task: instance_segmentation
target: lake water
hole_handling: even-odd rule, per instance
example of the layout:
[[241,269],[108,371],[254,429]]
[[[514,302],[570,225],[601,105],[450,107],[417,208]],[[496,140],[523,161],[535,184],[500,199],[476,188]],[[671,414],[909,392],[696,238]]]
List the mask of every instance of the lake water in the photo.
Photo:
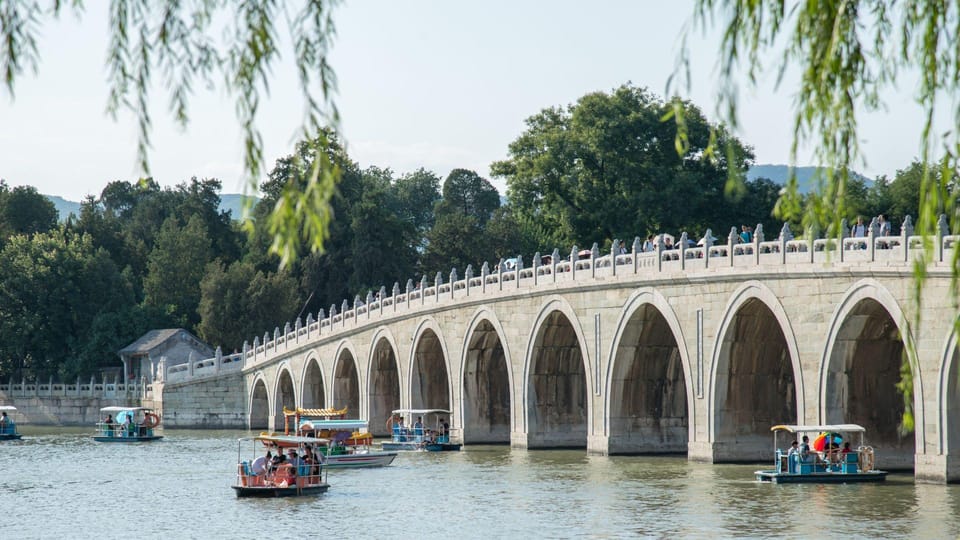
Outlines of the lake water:
[[[689,463],[684,457],[601,457],[574,450],[524,451],[501,446],[469,446],[459,453],[401,453],[392,466],[380,469],[334,471],[329,474],[330,492],[314,497],[279,499],[237,499],[230,486],[234,479],[238,437],[250,435],[239,431],[164,430],[161,442],[131,444],[97,444],[90,439],[91,429],[23,427],[24,440],[0,443],[0,539],[149,538],[421,538],[440,536],[459,538],[616,538],[625,537],[678,538],[756,537],[867,538],[956,538],[960,532],[960,486],[915,484],[911,475],[891,475],[886,483],[839,485],[764,485],[753,480],[754,465],[712,465]],[[242,447],[246,459],[249,442]]]

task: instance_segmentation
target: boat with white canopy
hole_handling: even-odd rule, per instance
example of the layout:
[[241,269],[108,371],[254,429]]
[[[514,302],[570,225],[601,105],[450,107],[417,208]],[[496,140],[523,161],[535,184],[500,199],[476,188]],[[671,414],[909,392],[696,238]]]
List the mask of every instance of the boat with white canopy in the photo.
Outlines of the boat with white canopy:
[[[387,421],[387,426],[391,431],[391,441],[383,442],[381,447],[385,450],[411,451],[422,450],[434,452],[441,451],[459,451],[462,444],[451,442],[450,437],[451,429],[447,420],[451,415],[451,411],[443,409],[398,409],[391,412],[391,416]],[[427,425],[433,425],[432,429]]]
[[100,409],[101,420],[96,424],[96,432],[92,439],[98,442],[117,442],[126,443],[155,441],[163,438],[163,436],[155,434],[154,429],[160,425],[160,416],[151,408],[131,406],[108,406]]
[[834,424],[830,425],[777,425],[770,428],[774,434],[775,468],[771,470],[760,470],[755,472],[757,480],[778,483],[833,483],[876,482],[885,480],[888,472],[875,469],[875,458],[874,449],[864,444],[865,428],[855,424]]
[[11,415],[17,411],[17,408],[11,405],[2,405],[0,408],[0,441],[11,440],[19,440],[23,436],[18,432],[16,423]]

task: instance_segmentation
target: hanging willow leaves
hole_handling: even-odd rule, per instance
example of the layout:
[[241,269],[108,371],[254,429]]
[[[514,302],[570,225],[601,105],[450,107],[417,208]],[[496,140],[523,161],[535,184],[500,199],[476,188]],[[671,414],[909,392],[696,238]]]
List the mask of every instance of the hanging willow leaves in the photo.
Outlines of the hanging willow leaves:
[[[167,92],[169,113],[181,127],[189,124],[189,102],[195,87],[225,90],[234,100],[236,114],[243,136],[246,189],[254,193],[263,170],[263,142],[257,124],[259,107],[270,91],[271,69],[281,60],[281,32],[285,30],[295,60],[305,109],[301,139],[326,144],[324,129],[338,130],[339,118],[332,97],[336,87],[335,75],[327,60],[335,30],[331,13],[339,0],[111,0],[109,8],[109,42],[106,60],[109,84],[106,112],[115,118],[123,110],[134,113],[138,128],[137,157],[144,176],[149,176],[152,120],[149,107],[156,83]],[[316,252],[322,250],[330,218],[329,203],[340,173],[328,160],[315,160],[305,189],[292,180],[270,215],[269,226],[274,235],[271,251],[279,255],[283,266],[297,258],[301,244]],[[41,56],[36,43],[44,20],[58,17],[66,10],[81,18],[84,14],[83,0],[43,2],[36,0],[1,0],[0,5],[0,63],[7,92],[13,97],[16,81],[26,70],[36,71]]]

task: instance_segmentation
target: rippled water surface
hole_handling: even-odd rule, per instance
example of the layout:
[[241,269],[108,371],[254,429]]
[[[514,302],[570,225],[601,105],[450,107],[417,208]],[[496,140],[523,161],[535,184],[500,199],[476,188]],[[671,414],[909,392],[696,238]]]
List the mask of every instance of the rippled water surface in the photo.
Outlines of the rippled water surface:
[[599,457],[572,450],[520,451],[498,446],[470,446],[458,453],[401,453],[392,466],[380,469],[334,471],[329,475],[330,491],[321,496],[287,499],[236,499],[232,489],[237,452],[236,439],[249,434],[236,431],[165,430],[165,439],[154,443],[110,444],[92,442],[89,429],[25,427],[23,441],[0,443],[0,538],[367,538],[536,538],[701,537],[956,538],[960,532],[960,486],[916,485],[910,475],[892,475],[886,483],[841,485],[773,485],[754,482],[752,473],[759,466],[694,464],[681,457]]

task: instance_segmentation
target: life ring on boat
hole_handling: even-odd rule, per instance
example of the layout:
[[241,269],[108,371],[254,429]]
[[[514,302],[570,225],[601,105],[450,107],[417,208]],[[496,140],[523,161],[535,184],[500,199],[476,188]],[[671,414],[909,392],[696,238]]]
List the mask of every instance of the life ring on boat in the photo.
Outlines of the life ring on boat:
[[868,472],[874,469],[873,468],[875,463],[875,457],[873,448],[869,446],[862,446],[858,448],[859,460],[859,467],[862,472]]
[[146,413],[144,418],[143,427],[151,429],[157,427],[160,423],[160,418],[157,414],[153,413]]

